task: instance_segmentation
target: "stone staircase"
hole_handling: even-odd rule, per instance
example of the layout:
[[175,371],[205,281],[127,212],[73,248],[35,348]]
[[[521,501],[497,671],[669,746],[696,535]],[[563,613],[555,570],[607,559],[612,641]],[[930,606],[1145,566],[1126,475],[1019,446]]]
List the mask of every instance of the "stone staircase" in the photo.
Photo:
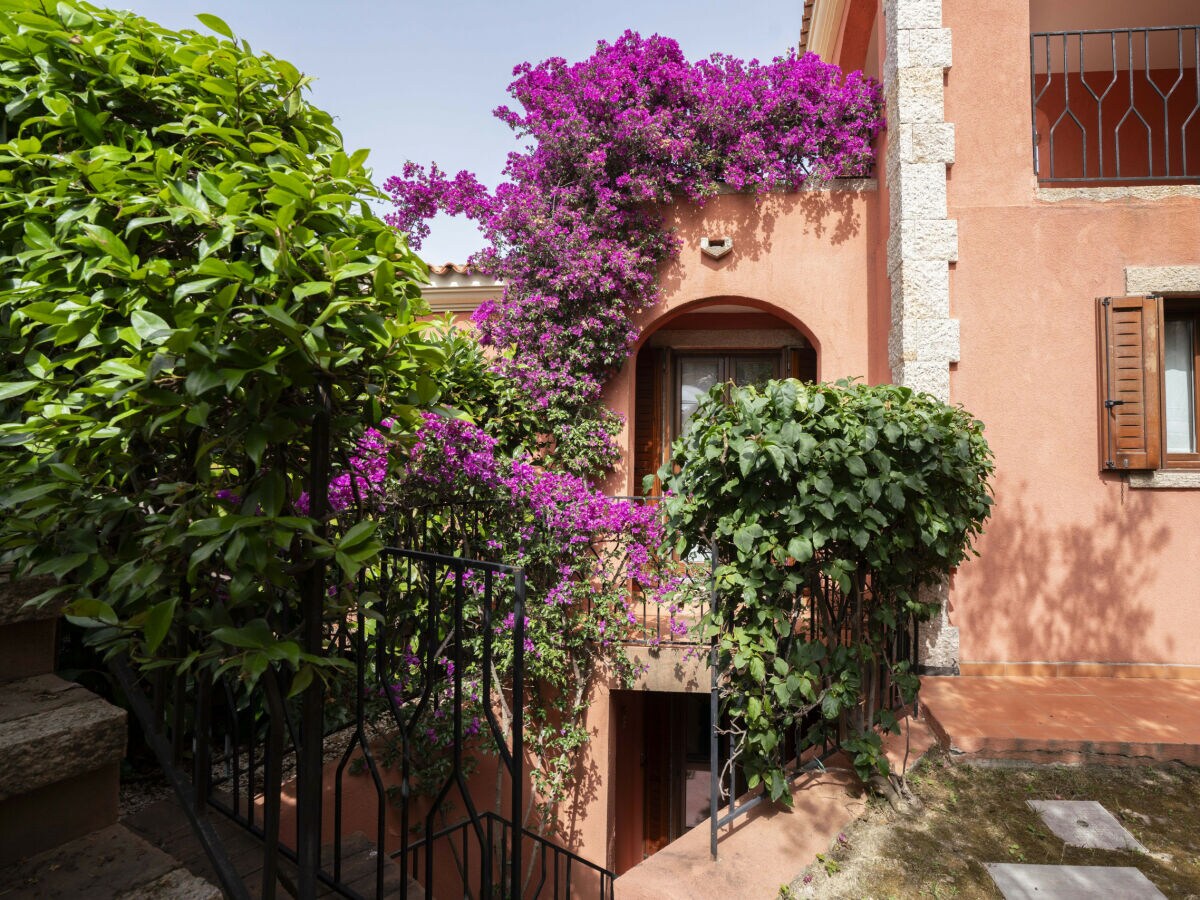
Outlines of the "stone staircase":
[[[177,859],[196,876],[217,880],[206,855],[173,796],[147,806],[133,814],[127,820],[128,827],[155,847]],[[241,878],[251,900],[263,897],[265,889],[263,874],[263,846],[260,840],[224,816],[214,815],[212,822],[233,867]],[[343,836],[341,880],[356,896],[376,898],[377,846],[359,831]],[[425,898],[422,885],[410,879],[407,894],[400,893],[400,867],[394,860],[385,858],[383,890],[379,897]],[[297,877],[295,864],[281,856],[278,863],[275,893],[277,897],[295,896]],[[321,858],[327,870],[332,869],[334,850],[332,843],[322,846]],[[323,883],[318,886],[317,897],[341,896]]]
[[126,713],[89,691],[54,675],[56,632],[61,605],[32,610],[24,604],[49,586],[45,581],[12,582],[0,572],[0,900],[20,898],[174,898],[190,900],[220,900],[220,891],[118,823],[119,766],[126,746]]

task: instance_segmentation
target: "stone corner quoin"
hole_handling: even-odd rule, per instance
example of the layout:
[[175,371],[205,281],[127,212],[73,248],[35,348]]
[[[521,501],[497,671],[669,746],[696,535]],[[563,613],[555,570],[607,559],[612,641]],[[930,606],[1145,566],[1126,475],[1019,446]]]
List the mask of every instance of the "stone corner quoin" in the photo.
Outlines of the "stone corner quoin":
[[[944,73],[952,64],[952,33],[942,25],[942,0],[884,0],[885,56],[883,69],[886,112],[889,134],[884,162],[888,185],[890,233],[886,251],[891,294],[891,322],[888,345],[890,370],[894,382],[950,400],[950,367],[960,356],[959,322],[950,317],[949,264],[958,258],[957,221],[948,217],[946,168],[955,162],[954,125],[945,121]],[[921,662],[928,666],[957,670],[959,651],[958,628],[948,623],[945,584],[930,592],[942,602],[942,613],[920,628]]]

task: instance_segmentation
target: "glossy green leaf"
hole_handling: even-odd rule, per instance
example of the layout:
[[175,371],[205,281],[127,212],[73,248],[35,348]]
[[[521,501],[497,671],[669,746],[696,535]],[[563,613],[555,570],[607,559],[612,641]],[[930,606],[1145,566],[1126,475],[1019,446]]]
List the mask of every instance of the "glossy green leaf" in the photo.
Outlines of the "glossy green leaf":
[[131,324],[138,336],[147,341],[163,341],[169,334],[172,327],[163,319],[154,313],[140,309],[134,311],[131,316]]
[[167,634],[172,623],[177,602],[175,598],[162,601],[152,607],[143,626],[147,647],[147,652],[153,654],[158,650]]
[[0,382],[0,400],[8,400],[22,395],[27,393],[39,385],[40,382],[35,380],[28,380],[17,382]]

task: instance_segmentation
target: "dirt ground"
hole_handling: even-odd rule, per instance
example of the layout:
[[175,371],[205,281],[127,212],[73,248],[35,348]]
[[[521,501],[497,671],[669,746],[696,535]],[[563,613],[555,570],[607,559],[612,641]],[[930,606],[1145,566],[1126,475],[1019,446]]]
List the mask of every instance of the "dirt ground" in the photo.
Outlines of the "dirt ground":
[[[1126,866],[1139,868],[1169,899],[1200,900],[1200,770],[1179,765],[1102,767],[1084,766],[983,767],[951,763],[944,754],[933,752],[910,773],[909,784],[925,808],[912,816],[901,815],[881,799],[871,799],[864,815],[839,835],[833,846],[788,887],[780,889],[780,898],[815,898],[819,900],[936,898],[997,898],[1001,896],[983,865],[990,862]],[[1148,853],[1067,848],[1026,804],[1027,799],[1098,800],[1148,849]]]

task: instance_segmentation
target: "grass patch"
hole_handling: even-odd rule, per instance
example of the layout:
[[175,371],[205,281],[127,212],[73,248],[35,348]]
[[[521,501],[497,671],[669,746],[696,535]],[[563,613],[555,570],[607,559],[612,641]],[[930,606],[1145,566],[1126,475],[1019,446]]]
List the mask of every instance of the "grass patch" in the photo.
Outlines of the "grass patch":
[[[1095,766],[980,767],[952,764],[943,753],[928,755],[910,774],[910,785],[925,809],[912,817],[901,816],[880,800],[871,800],[866,813],[835,840],[831,847],[790,886],[793,897],[826,900],[850,898],[1000,898],[999,893],[983,865],[990,862],[1138,867],[1167,897],[1200,899],[1200,770],[1180,765],[1103,767]],[[1025,803],[1037,799],[1099,800],[1150,852],[1110,851],[1067,847]]]

